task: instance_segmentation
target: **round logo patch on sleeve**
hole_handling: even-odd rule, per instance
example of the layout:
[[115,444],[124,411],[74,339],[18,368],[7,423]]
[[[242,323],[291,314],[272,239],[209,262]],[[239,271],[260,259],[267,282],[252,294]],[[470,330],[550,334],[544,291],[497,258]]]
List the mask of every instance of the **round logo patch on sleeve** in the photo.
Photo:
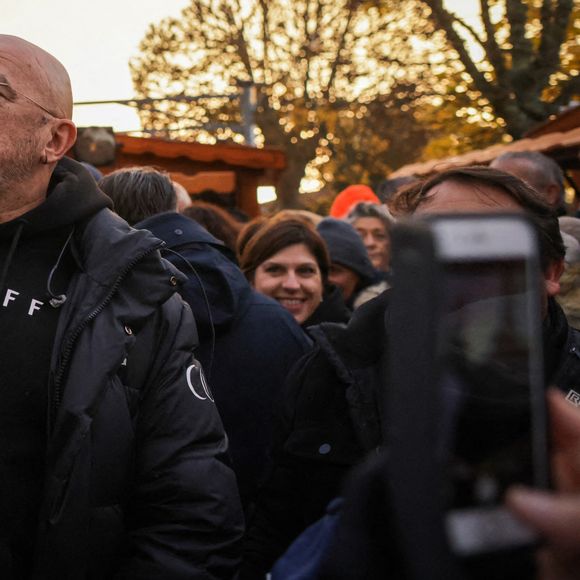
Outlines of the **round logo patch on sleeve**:
[[194,396],[200,400],[205,400],[209,399],[211,402],[215,402],[210,388],[205,378],[202,367],[199,363],[194,363],[187,368],[186,377],[188,386]]

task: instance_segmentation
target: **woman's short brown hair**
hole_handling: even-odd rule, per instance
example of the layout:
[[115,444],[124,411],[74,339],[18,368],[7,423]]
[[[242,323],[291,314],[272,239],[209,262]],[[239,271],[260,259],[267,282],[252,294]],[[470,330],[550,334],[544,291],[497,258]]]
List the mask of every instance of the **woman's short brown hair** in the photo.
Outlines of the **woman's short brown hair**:
[[286,219],[278,220],[272,219],[266,223],[248,240],[240,256],[240,266],[247,278],[251,281],[257,268],[264,262],[277,253],[292,245],[303,244],[308,248],[316,260],[322,275],[323,282],[326,283],[328,275],[330,262],[327,249],[323,240],[313,227],[301,220],[293,219]]

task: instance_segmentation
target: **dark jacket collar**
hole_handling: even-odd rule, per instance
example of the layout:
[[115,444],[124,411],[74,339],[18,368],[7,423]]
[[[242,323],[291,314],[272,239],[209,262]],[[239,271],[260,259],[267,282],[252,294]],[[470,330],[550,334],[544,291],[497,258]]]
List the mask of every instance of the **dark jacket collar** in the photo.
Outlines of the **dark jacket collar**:
[[150,231],[157,237],[163,240],[168,248],[177,250],[185,244],[204,244],[216,249],[229,260],[237,265],[237,261],[234,254],[222,241],[217,239],[202,226],[192,219],[176,212],[166,212],[149,217],[134,226],[139,229],[146,229]]
[[347,325],[324,323],[317,327],[308,329],[314,337],[324,334],[326,347],[334,351],[333,355],[338,356],[347,366],[355,368],[367,366],[378,361],[386,345],[385,318],[389,302],[389,291],[387,290],[358,308]]
[[351,316],[351,312],[345,303],[340,289],[336,286],[331,284],[327,284],[324,290],[322,302],[320,304],[312,314],[302,325],[303,328],[319,325],[326,322],[335,323],[346,324],[349,320]]
[[212,235],[204,228],[195,221],[176,212],[164,212],[150,217],[134,225],[138,229],[144,229],[155,231],[157,236],[165,241],[168,247],[172,248],[183,244],[185,240],[189,243],[201,243],[208,244],[219,249],[225,247],[224,243],[219,240]]

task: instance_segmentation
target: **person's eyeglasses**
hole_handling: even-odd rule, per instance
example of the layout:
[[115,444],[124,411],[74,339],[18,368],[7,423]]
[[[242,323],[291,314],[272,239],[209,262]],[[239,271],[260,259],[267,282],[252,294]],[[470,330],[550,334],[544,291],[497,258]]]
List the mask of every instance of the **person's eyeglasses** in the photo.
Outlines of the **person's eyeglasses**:
[[[0,81],[0,96],[10,101],[14,100],[12,94],[18,95],[24,98],[41,109],[52,117],[59,118],[59,116],[55,114],[36,101],[30,97],[14,89],[9,83]],[[8,87],[8,92],[6,89],[2,89],[2,87]]]

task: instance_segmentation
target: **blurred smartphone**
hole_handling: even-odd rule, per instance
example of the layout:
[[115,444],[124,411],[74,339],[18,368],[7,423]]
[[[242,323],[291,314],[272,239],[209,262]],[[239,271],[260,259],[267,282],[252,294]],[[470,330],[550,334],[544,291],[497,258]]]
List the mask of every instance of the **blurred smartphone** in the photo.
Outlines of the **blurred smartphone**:
[[534,543],[534,536],[503,507],[505,490],[514,484],[545,488],[549,484],[548,453],[542,342],[542,280],[535,232],[530,224],[520,216],[487,216],[441,216],[430,220],[441,280],[440,313],[441,361],[439,383],[442,395],[444,428],[441,441],[447,470],[445,496],[447,533],[453,551],[462,556],[473,556]]
[[[394,287],[387,332],[389,351],[386,434],[392,461],[390,479],[395,512],[410,561],[419,558],[418,546],[432,554],[431,561],[447,562],[437,567],[444,568],[456,556],[469,559],[533,545],[536,538],[503,507],[505,490],[516,483],[545,489],[549,482],[549,471],[542,341],[542,280],[535,230],[522,214],[456,214],[432,216],[419,223],[398,224],[393,232]],[[420,578],[430,573],[418,565],[415,577]]]

